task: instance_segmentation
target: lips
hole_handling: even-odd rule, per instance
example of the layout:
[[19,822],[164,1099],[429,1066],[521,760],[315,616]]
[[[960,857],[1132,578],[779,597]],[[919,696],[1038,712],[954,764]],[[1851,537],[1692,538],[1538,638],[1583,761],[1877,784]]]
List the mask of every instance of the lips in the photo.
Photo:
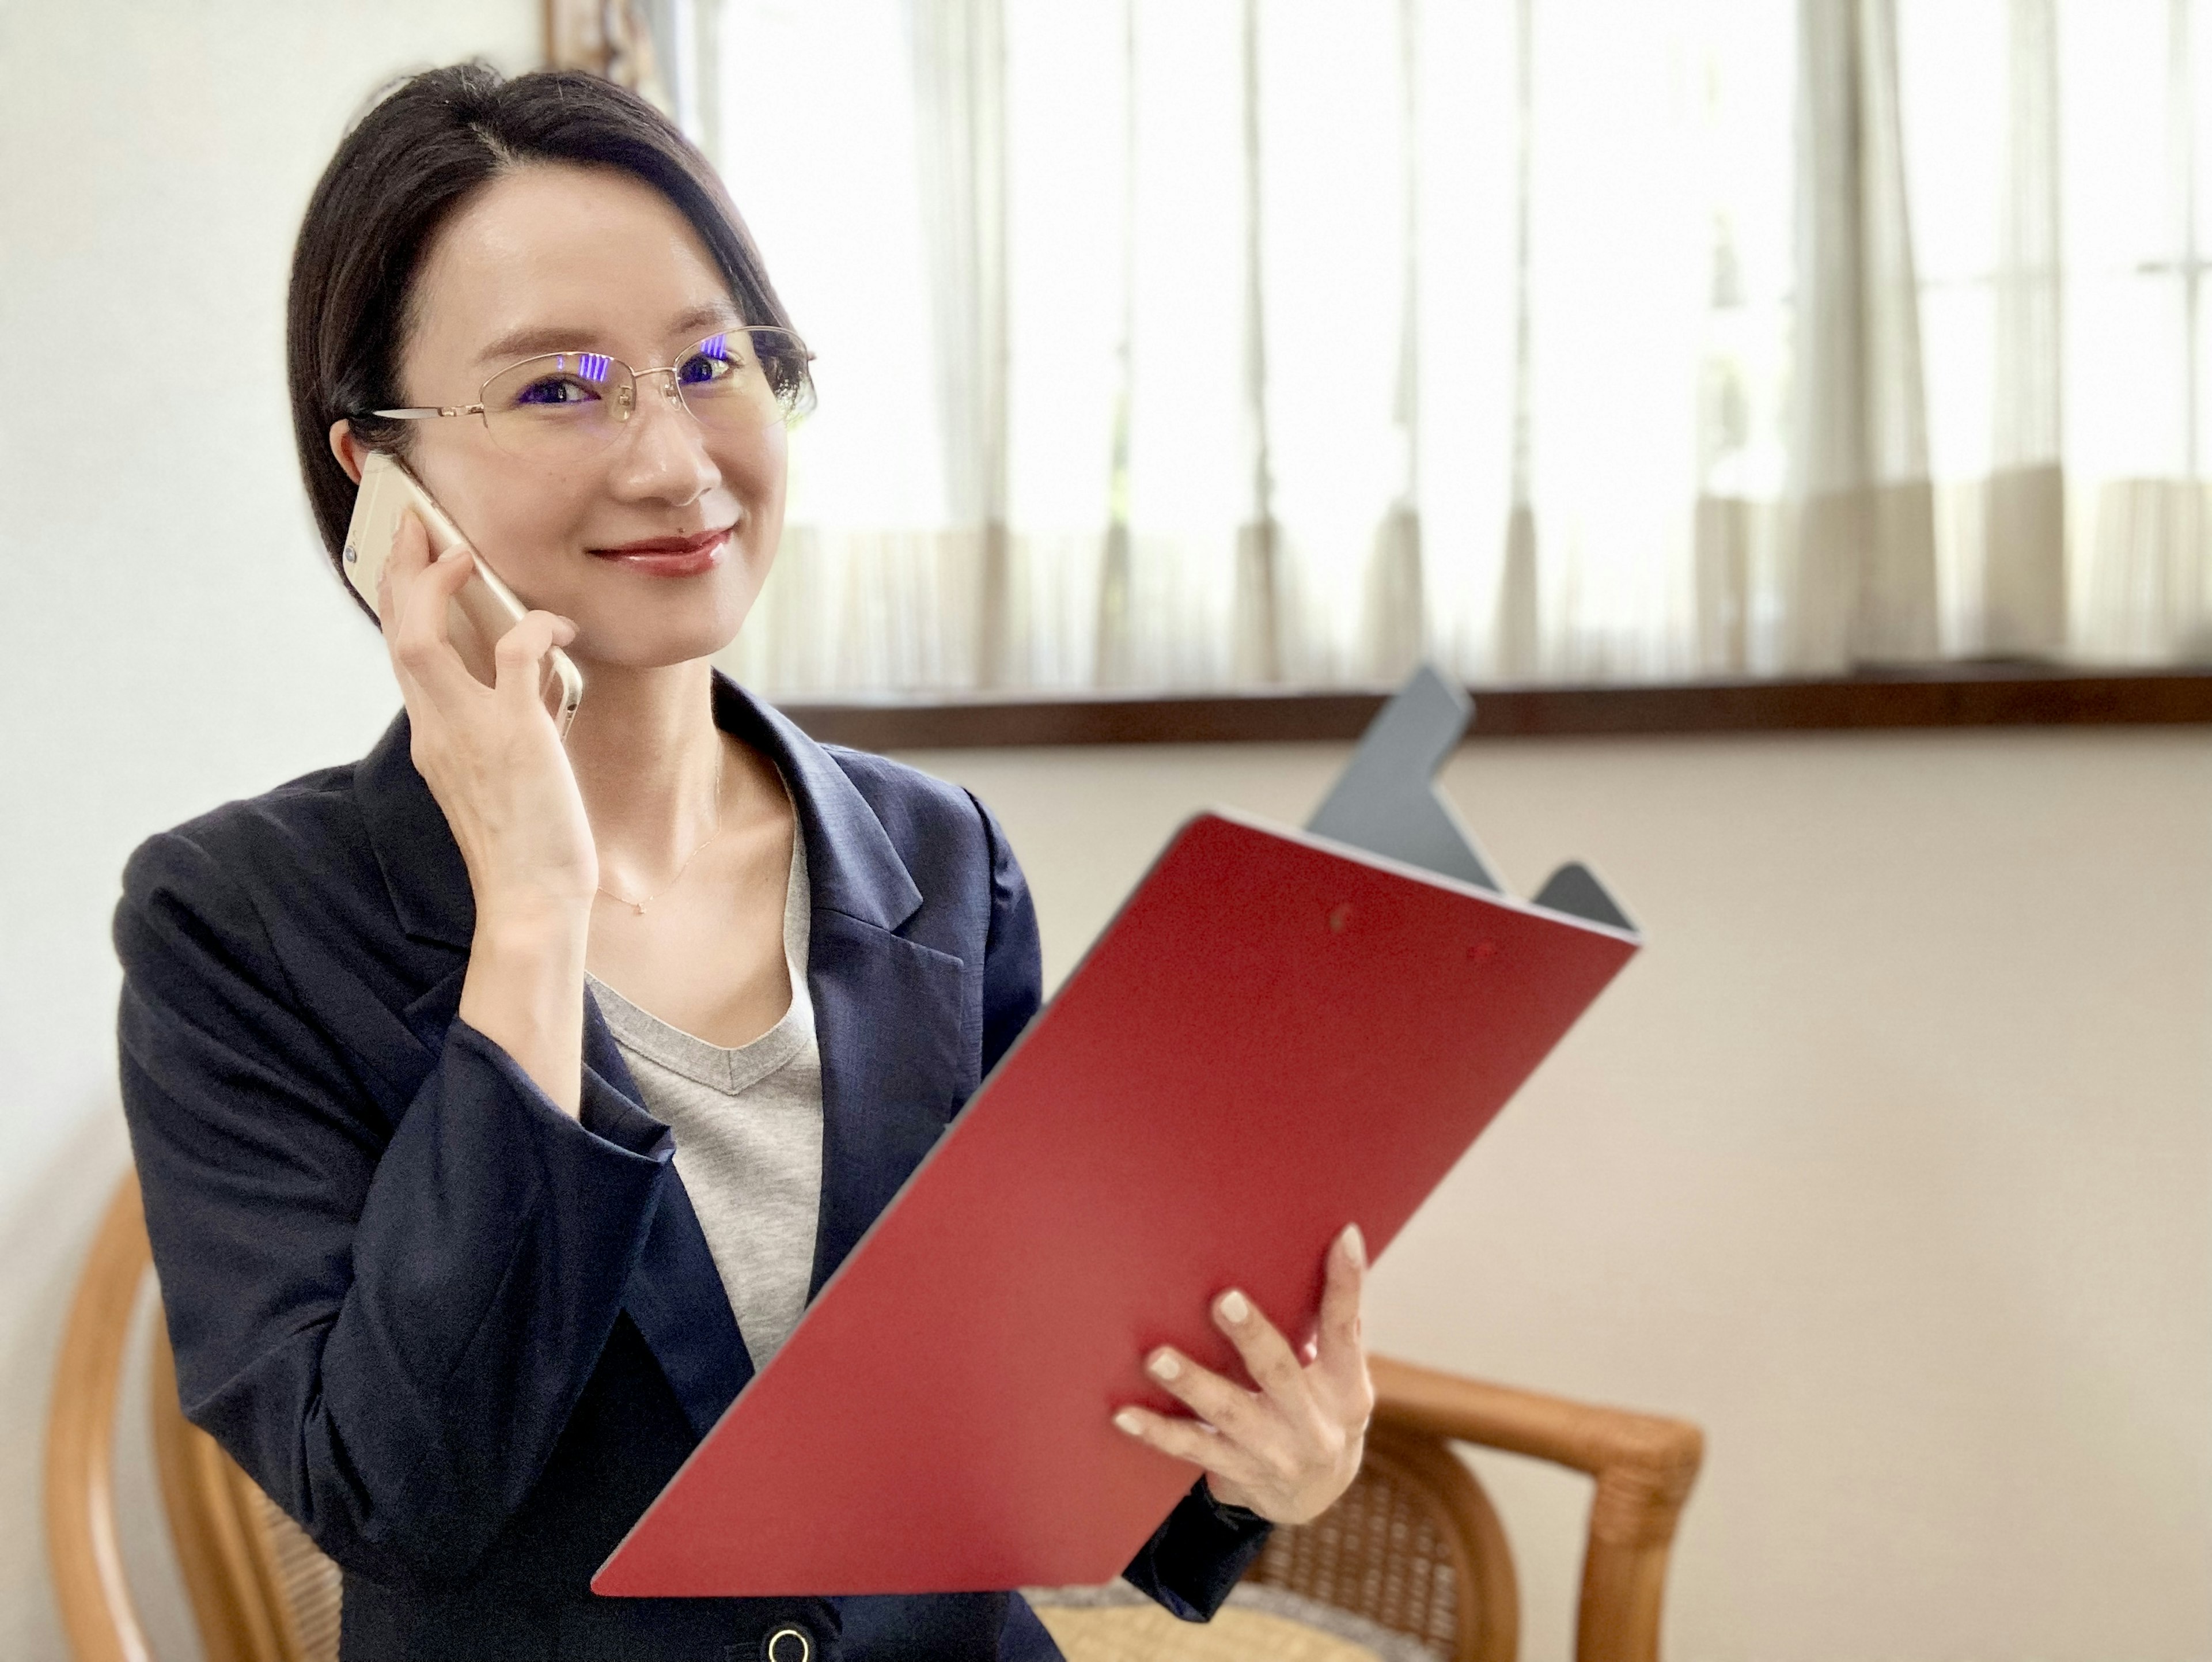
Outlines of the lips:
[[589,550],[593,556],[647,575],[673,577],[695,575],[711,570],[720,560],[734,527],[726,527],[688,536],[647,539],[617,546]]

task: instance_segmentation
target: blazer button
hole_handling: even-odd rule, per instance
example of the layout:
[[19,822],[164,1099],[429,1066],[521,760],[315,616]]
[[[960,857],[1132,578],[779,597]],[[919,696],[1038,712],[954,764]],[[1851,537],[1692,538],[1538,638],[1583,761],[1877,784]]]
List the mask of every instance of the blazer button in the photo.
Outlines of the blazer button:
[[806,1630],[798,1626],[787,1624],[775,1629],[763,1641],[761,1655],[763,1662],[813,1662],[814,1653],[811,1636]]

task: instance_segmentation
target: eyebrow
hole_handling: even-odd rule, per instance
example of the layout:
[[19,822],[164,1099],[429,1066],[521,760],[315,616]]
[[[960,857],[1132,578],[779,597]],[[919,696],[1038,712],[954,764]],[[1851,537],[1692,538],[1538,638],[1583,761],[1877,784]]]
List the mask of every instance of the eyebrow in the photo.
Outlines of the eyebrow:
[[[502,364],[548,353],[601,345],[593,329],[565,325],[529,326],[508,332],[486,345],[477,356],[477,364]],[[664,338],[672,338],[717,327],[733,327],[741,321],[741,314],[731,301],[714,301],[694,307],[677,315],[664,330]]]

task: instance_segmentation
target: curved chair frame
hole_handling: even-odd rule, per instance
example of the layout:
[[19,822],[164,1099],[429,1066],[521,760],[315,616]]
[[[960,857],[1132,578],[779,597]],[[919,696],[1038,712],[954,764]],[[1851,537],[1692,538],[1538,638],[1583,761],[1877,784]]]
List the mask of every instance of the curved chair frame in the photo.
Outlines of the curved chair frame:
[[[1577,1662],[1656,1662],[1665,1576],[1674,1532],[1702,1460],[1703,1434],[1692,1424],[1486,1384],[1378,1357],[1370,1361],[1377,1402],[1361,1476],[1352,1495],[1314,1525],[1279,1531],[1253,1575],[1412,1634],[1456,1662],[1514,1662],[1519,1610],[1511,1553],[1488,1497],[1450,1445],[1462,1441],[1517,1452],[1583,1471],[1595,1479],[1577,1618]],[[115,1414],[135,1307],[151,1262],[136,1174],[125,1178],[100,1225],[71,1307],[55,1378],[46,1467],[46,1518],[52,1568],[65,1632],[76,1662],[154,1662],[125,1574],[113,1505]],[[155,1446],[168,1521],[209,1662],[312,1662],[335,1653],[336,1571],[208,1436],[183,1419],[165,1324],[156,1323],[150,1392]],[[1427,1543],[1428,1582],[1413,1587],[1405,1545],[1414,1536]]]
[[45,1508],[51,1568],[65,1632],[77,1662],[153,1662],[125,1579],[114,1511],[112,1453],[116,1408],[134,1308],[150,1258],[135,1173],[125,1179],[99,1227],[71,1307],[57,1367],[46,1448]]
[[[134,1173],[121,1184],[98,1230],[71,1308],[57,1372],[47,1446],[46,1507],[50,1557],[64,1627],[77,1662],[152,1662],[152,1654],[125,1575],[114,1512],[112,1454],[117,1406],[134,1308],[151,1263],[139,1188]],[[166,1325],[155,1322],[149,1394],[155,1452],[172,1539],[208,1662],[308,1662],[335,1653],[336,1573],[210,1438],[183,1418]]]
[[[1464,1442],[1533,1457],[1585,1473],[1595,1480],[1577,1613],[1576,1662],[1657,1662],[1664,1587],[1674,1531],[1702,1462],[1705,1441],[1699,1428],[1682,1421],[1569,1401],[1376,1357],[1370,1362],[1377,1399],[1374,1428],[1394,1449],[1402,1440],[1426,1443],[1437,1458],[1431,1465],[1446,1495],[1462,1476],[1478,1496],[1480,1489],[1449,1445]],[[1471,1576],[1473,1620],[1464,1620],[1455,1662],[1509,1662],[1513,1654],[1515,1610],[1510,1560],[1500,1532],[1492,1549],[1496,1568]],[[1486,1498],[1480,1505],[1488,1525],[1478,1525],[1465,1538],[1484,1541],[1497,1527]],[[1502,1597],[1498,1615],[1485,1618],[1482,1604]]]

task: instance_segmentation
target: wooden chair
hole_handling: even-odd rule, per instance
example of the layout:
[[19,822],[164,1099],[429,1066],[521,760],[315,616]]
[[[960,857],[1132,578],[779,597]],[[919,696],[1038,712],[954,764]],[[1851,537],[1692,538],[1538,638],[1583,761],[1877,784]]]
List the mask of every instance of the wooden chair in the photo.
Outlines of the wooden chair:
[[[1577,1623],[1577,1662],[1656,1662],[1668,1548],[1702,1456],[1702,1434],[1686,1423],[1495,1386],[1379,1358],[1372,1365],[1378,1400],[1362,1474],[1338,1506],[1310,1525],[1278,1531],[1247,1580],[1298,1594],[1409,1636],[1444,1662],[1516,1662],[1519,1604],[1510,1550],[1486,1495],[1449,1446],[1461,1441],[1534,1456],[1589,1474],[1595,1480]],[[136,1176],[122,1184],[100,1226],[72,1305],[56,1376],[46,1473],[46,1534],[64,1624],[77,1662],[154,1662],[124,1574],[114,1511],[112,1458],[116,1408],[133,1314],[150,1260]],[[149,1408],[165,1509],[209,1662],[334,1662],[339,1611],[338,1571],[207,1436],[182,1418],[165,1326],[155,1322]]]
[[[46,1510],[50,1561],[65,1631],[77,1662],[154,1662],[125,1575],[114,1512],[112,1459],[118,1398],[134,1313],[151,1262],[137,1183],[134,1174],[122,1183],[100,1225],[73,1302],[57,1368],[47,1446]],[[149,1406],[156,1461],[171,1535],[208,1662],[335,1662],[338,1638],[339,1571],[205,1434],[186,1422],[181,1412],[166,1326],[155,1322]]]
[[1702,1432],[1686,1423],[1491,1385],[1377,1357],[1370,1364],[1378,1399],[1362,1471],[1351,1490],[1326,1514],[1305,1527],[1279,1529],[1247,1580],[1298,1592],[1412,1637],[1447,1662],[1515,1662],[1518,1635],[1518,1593],[1510,1549],[1482,1487],[1449,1446],[1458,1441],[1528,1455],[1586,1473],[1595,1480],[1585,1549],[1577,1631],[1577,1662],[1657,1662],[1664,1583],[1673,1534],[1702,1460]]

